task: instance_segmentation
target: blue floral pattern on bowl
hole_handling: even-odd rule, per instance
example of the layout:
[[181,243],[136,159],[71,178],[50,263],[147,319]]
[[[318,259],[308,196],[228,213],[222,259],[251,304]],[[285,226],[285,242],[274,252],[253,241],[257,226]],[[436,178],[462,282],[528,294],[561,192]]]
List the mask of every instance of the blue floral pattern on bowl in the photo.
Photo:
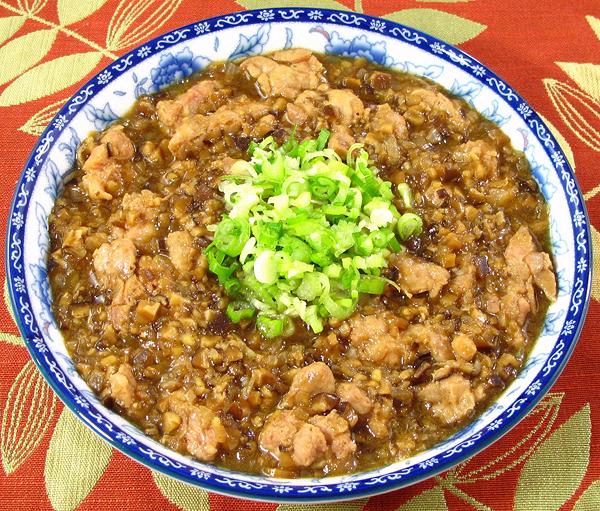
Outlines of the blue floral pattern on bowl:
[[[348,499],[381,493],[420,481],[449,468],[489,445],[514,425],[541,399],[560,373],[575,346],[587,308],[591,284],[591,250],[589,228],[583,199],[564,154],[542,120],[509,85],[472,57],[432,37],[405,26],[356,13],[313,8],[276,8],[229,14],[182,27],[150,41],[117,60],[82,87],[60,111],[38,141],[16,186],[7,234],[7,280],[13,309],[31,356],[61,400],[92,429],[121,451],[155,470],[209,490],[242,497],[276,501],[307,502]],[[500,398],[473,423],[438,445],[407,460],[366,472],[331,478],[287,480],[241,474],[191,460],[146,437],[129,422],[103,407],[75,370],[50,309],[51,294],[46,271],[48,248],[47,220],[55,200],[72,169],[78,144],[92,131],[103,129],[126,112],[141,94],[157,91],[173,82],[183,80],[212,61],[253,55],[284,48],[296,44],[317,51],[359,57],[433,79],[470,102],[480,112],[502,125],[516,147],[526,152],[533,174],[550,205],[550,233],[558,274],[560,295],[549,311],[540,340],[536,343],[523,370]]]

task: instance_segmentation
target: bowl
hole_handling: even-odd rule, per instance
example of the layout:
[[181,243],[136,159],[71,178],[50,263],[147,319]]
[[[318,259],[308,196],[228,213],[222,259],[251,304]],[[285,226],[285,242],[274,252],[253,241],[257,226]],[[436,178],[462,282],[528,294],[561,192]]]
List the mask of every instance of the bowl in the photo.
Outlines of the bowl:
[[[38,140],[18,182],[12,205],[6,243],[7,280],[12,304],[23,337],[35,363],[58,396],[75,415],[111,445],[150,468],[205,489],[234,496],[271,501],[306,502],[343,500],[378,494],[418,482],[443,471],[477,453],[507,432],[533,408],[556,380],[573,351],[585,317],[591,286],[591,246],[588,219],[580,189],[559,145],[539,116],[508,84],[474,58],[444,42],[406,26],[360,14],[314,8],[281,8],[248,11],[207,19],[172,31],[148,42],[115,61],[91,79],[67,102]],[[299,45],[320,52],[364,57],[382,65],[428,77],[469,102],[473,107],[503,128],[516,148],[525,152],[534,175],[550,207],[550,232],[559,288],[558,299],[548,310],[542,332],[521,372],[505,391],[481,416],[447,440],[410,458],[378,469],[336,477],[304,479],[278,479],[230,471],[197,461],[170,450],[150,438],[120,416],[104,407],[76,371],[53,317],[47,269],[49,213],[72,169],[78,144],[93,130],[102,130],[126,112],[140,95],[157,91],[196,72],[213,60],[235,59]]]

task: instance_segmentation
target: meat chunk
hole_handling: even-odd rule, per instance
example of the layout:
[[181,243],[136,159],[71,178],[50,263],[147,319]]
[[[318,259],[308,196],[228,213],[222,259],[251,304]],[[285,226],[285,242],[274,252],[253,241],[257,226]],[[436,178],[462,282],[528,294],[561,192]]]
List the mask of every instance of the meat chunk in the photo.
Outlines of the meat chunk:
[[93,148],[89,156],[83,165],[84,174],[81,180],[81,186],[91,199],[96,200],[111,200],[113,196],[122,186],[122,182],[121,169],[113,160],[109,159],[108,149],[106,144],[102,144]]
[[166,244],[171,261],[177,270],[181,273],[185,273],[190,271],[194,267],[194,263],[198,252],[194,245],[192,236],[186,231],[171,232],[167,237]]
[[323,65],[308,51],[299,51],[294,49],[278,52],[271,58],[262,56],[251,57],[242,62],[240,67],[247,72],[250,77],[256,79],[257,87],[263,97],[281,96],[289,100],[295,99],[302,90],[315,89],[323,80]]
[[309,419],[309,423],[317,427],[319,431],[323,434],[326,441],[336,459],[345,459],[355,452],[357,446],[352,439],[348,423],[344,418],[340,416],[336,410],[332,410],[327,416],[315,416]]
[[113,293],[113,300],[108,309],[108,314],[109,318],[116,330],[121,330],[128,324],[129,318],[129,313],[138,300],[146,295],[145,289],[137,277],[134,275],[127,279],[124,283],[119,280],[114,284]]
[[344,382],[337,385],[336,393],[342,400],[350,404],[358,414],[364,415],[369,413],[372,409],[373,405],[366,393],[353,383]]
[[327,443],[324,435],[319,428],[311,424],[304,423],[295,435],[293,439],[293,448],[292,459],[297,466],[304,467],[310,466],[327,452]]
[[292,411],[284,410],[278,410],[270,415],[261,432],[258,439],[258,443],[261,450],[269,454],[279,461],[281,453],[292,450],[295,435],[302,425],[302,421],[296,417]]
[[134,403],[135,398],[136,382],[131,366],[127,364],[121,364],[117,372],[113,374],[109,377],[110,390],[112,398],[121,406],[127,409],[131,407]]
[[135,151],[135,147],[133,143],[124,132],[124,127],[121,125],[116,125],[108,129],[102,137],[101,142],[107,146],[111,157],[117,160],[128,160],[134,157]]
[[230,89],[224,89],[222,84],[215,80],[203,80],[190,88],[173,100],[164,100],[157,103],[157,111],[159,119],[164,125],[171,129],[175,128],[183,119],[199,113],[202,114],[215,110],[225,102],[232,92]]
[[230,135],[243,134],[247,136],[256,136],[255,123],[269,114],[272,107],[271,103],[267,101],[255,101],[241,95],[240,98],[220,107],[213,113],[205,115],[197,114],[183,120],[178,126],[173,136],[169,142],[169,149],[179,160],[195,154],[205,144],[214,142],[226,134]]
[[452,128],[453,131],[461,132],[466,128],[467,123],[459,102],[451,99],[442,93],[437,91],[423,88],[418,88],[411,91],[407,96],[406,101],[409,106],[408,111],[419,113],[424,115],[430,120],[443,122]]
[[394,111],[386,102],[371,109],[369,115],[369,120],[367,124],[367,133],[363,141],[370,155],[376,156],[378,161],[384,164],[393,165],[399,164],[403,158],[400,143],[408,138],[408,131],[405,119],[399,113]]
[[346,158],[348,150],[355,142],[355,140],[349,128],[337,125],[332,128],[332,132],[328,144],[328,148],[332,149],[343,158]]
[[462,263],[456,271],[450,285],[450,289],[455,295],[459,296],[463,304],[468,304],[473,303],[476,289],[476,275],[477,271],[475,265],[470,261],[468,260]]
[[352,345],[357,351],[360,359],[375,363],[385,364],[391,367],[397,367],[412,362],[416,356],[409,346],[401,336],[398,325],[398,318],[388,313],[363,316],[358,314],[349,319],[349,324],[351,328],[350,339]]
[[458,146],[454,153],[454,159],[462,169],[468,169],[476,179],[489,179],[497,176],[498,164],[498,155],[495,149],[485,142],[481,140],[476,140],[467,142]]
[[167,401],[169,410],[181,419],[180,425],[177,429],[177,433],[184,439],[188,452],[202,461],[209,461],[214,459],[219,450],[227,440],[228,434],[220,418],[210,409],[205,406],[194,404],[195,395],[191,392],[186,393],[180,390],[170,395]]
[[463,334],[458,334],[453,339],[451,344],[454,352],[458,358],[468,361],[472,360],[477,352],[477,347],[471,338]]
[[118,279],[125,280],[132,275],[136,267],[137,249],[131,240],[127,239],[118,239],[108,243],[104,243],[94,252],[93,257],[94,272],[99,283],[104,287],[108,288]]
[[352,91],[344,89],[331,89],[326,92],[327,98],[327,102],[334,110],[336,119],[341,125],[350,126],[359,121],[364,111],[364,106],[362,102]]
[[162,209],[162,200],[159,196],[148,190],[143,190],[139,193],[135,193],[125,194],[122,201],[122,214],[125,225],[125,237],[132,240],[140,246],[156,235],[156,221]]
[[454,359],[450,343],[447,337],[438,325],[420,324],[411,324],[401,335],[404,343],[410,346],[415,345],[421,346],[421,352],[429,352],[436,362],[443,362]]
[[335,378],[330,368],[324,362],[315,362],[299,370],[295,375],[285,399],[286,404],[290,405],[304,403],[313,396],[320,393],[333,393],[335,390]]
[[[324,103],[324,94],[310,90],[306,90],[298,95],[294,101],[287,104],[286,109],[287,120],[294,125],[302,125],[309,124],[314,128],[313,124],[319,121],[320,113]],[[322,127],[322,124],[317,127]]]
[[451,425],[460,421],[469,416],[475,407],[475,398],[471,388],[470,382],[462,376],[457,374],[453,374],[447,378],[427,384],[418,391],[417,395],[420,400],[428,403],[432,406],[430,410],[433,418],[443,425]]
[[447,284],[450,278],[450,273],[445,269],[435,264],[421,259],[404,252],[394,256],[391,261],[392,265],[397,269],[399,274],[397,280],[398,283],[405,293],[409,296],[426,292],[432,297],[436,297],[444,286]]

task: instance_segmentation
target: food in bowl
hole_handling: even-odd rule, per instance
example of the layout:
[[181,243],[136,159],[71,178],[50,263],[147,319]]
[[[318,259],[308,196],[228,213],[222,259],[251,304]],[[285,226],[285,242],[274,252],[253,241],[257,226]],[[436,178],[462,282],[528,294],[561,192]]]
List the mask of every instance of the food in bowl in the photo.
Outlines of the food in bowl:
[[550,256],[547,207],[523,154],[515,150],[500,129],[461,100],[424,78],[383,68],[361,59],[318,54],[296,48],[234,62],[213,63],[186,82],[138,99],[130,114],[103,132],[90,135],[79,147],[75,173],[56,202],[49,223],[51,246],[48,268],[55,316],[78,371],[103,402],[169,447],[226,468],[282,478],[344,474],[389,464],[428,448],[468,424],[498,396],[518,372],[541,329],[548,304],[556,298],[556,281]]

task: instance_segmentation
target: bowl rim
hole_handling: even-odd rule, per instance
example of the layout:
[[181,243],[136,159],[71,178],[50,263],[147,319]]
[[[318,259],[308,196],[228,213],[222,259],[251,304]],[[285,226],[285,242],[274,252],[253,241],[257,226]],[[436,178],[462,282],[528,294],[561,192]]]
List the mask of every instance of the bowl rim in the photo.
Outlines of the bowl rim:
[[[281,503],[333,502],[372,496],[414,484],[438,474],[477,454],[507,433],[531,411],[560,376],[579,339],[589,306],[593,266],[589,217],[580,187],[561,147],[544,122],[530,105],[508,84],[481,62],[462,50],[422,31],[385,19],[360,13],[314,7],[269,7],[223,14],[199,20],[164,33],[137,46],[93,75],[60,109],[35,143],[18,179],[9,211],[5,243],[6,276],[9,300],[19,330],[30,355],[47,382],[66,407],[88,427],[113,447],[149,468],[202,489],[240,498]],[[372,486],[357,485],[317,495],[316,491],[277,493],[270,482],[263,488],[205,479],[197,478],[157,461],[158,455],[143,455],[123,441],[111,436],[89,417],[89,412],[66,393],[58,376],[49,369],[33,342],[32,327],[39,328],[32,314],[28,319],[18,306],[14,278],[25,272],[12,264],[24,259],[23,251],[14,252],[14,243],[24,241],[24,230],[16,227],[12,220],[16,212],[27,203],[26,170],[31,167],[41,168],[52,142],[55,120],[63,116],[70,121],[86,104],[99,74],[108,71],[114,73],[111,81],[126,73],[128,69],[162,52],[167,47],[202,35],[185,36],[199,24],[210,23],[212,33],[236,26],[259,25],[268,21],[261,18],[261,13],[269,13],[268,23],[314,22],[307,12],[322,12],[319,22],[358,29],[367,34],[372,33],[395,38],[431,53],[451,64],[457,65],[479,82],[483,81],[477,70],[484,70],[489,83],[511,104],[512,109],[517,112],[516,104],[523,105],[530,113],[526,116],[521,115],[530,130],[540,142],[548,156],[557,155],[559,162],[553,161],[552,171],[560,173],[562,188],[569,196],[568,208],[571,215],[576,207],[583,213],[583,225],[577,229],[569,217],[578,242],[575,246],[584,247],[580,258],[586,265],[583,271],[579,271],[581,286],[571,292],[570,302],[565,319],[576,304],[574,329],[564,334],[568,343],[566,350],[552,351],[547,363],[549,370],[541,385],[524,397],[525,392],[516,396],[501,427],[494,430],[481,428],[479,438],[472,437],[452,449],[453,453],[446,461],[437,462],[411,474],[401,474],[402,470],[388,473],[373,482]],[[306,480],[306,489],[327,486],[327,477]],[[361,482],[368,480],[373,475],[371,470],[348,475]],[[152,48],[149,54],[139,58],[139,50],[144,46]],[[27,306],[33,298],[27,289],[23,294]],[[377,22],[387,28],[387,34],[377,27]],[[228,470],[234,478],[243,472]],[[419,46],[425,41],[428,47]],[[282,485],[289,481],[282,478]],[[574,304],[575,295],[579,300]]]

